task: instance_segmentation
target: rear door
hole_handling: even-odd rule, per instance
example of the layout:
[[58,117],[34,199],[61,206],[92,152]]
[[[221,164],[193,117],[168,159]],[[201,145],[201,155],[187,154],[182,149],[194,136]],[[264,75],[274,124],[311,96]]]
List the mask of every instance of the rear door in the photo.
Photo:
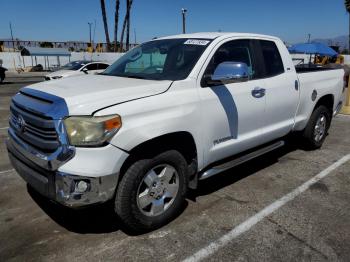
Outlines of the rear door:
[[[203,136],[203,142],[207,158],[204,162],[211,163],[224,158],[261,144],[261,140],[262,128],[264,123],[265,97],[262,95],[256,95],[256,90],[260,90],[264,80],[260,80],[261,70],[255,59],[255,48],[250,40],[233,40],[225,42],[214,49],[209,61],[202,70],[205,70],[200,74],[201,82],[199,92],[201,99],[202,115],[201,128]],[[250,80],[245,82],[226,84],[215,86],[208,86],[204,81],[205,76],[212,75],[218,64],[226,61],[237,62],[243,62],[248,65],[250,73]]]
[[263,79],[262,85],[265,90],[266,104],[265,115],[262,140],[266,142],[283,136],[287,134],[292,130],[295,120],[295,115],[299,100],[299,85],[296,73],[285,65],[280,54],[279,48],[274,41],[266,40],[256,40],[258,48],[260,51],[260,58],[264,66]]

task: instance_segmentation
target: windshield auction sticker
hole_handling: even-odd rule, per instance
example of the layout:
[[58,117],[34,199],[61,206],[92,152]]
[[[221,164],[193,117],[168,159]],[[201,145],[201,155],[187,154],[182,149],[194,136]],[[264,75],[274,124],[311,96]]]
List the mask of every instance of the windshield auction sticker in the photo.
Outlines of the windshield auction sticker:
[[188,40],[184,42],[184,44],[189,45],[200,45],[204,46],[208,44],[211,41],[206,40],[190,39],[188,39]]

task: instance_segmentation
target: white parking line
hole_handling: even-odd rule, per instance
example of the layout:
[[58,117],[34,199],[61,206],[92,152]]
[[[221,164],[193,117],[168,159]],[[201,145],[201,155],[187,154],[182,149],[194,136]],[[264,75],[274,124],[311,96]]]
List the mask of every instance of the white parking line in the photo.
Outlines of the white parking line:
[[8,127],[0,127],[0,130],[4,130],[10,128]]
[[340,159],[324,170],[294,190],[271,204],[260,211],[256,214],[240,224],[229,232],[200,250],[194,254],[185,259],[184,262],[191,262],[200,261],[205,258],[206,258],[228,244],[233,240],[250,229],[259,222],[295,198],[299,195],[307,190],[311,186],[327,176],[333,171],[337,168],[345,163],[350,160],[350,153]]
[[16,169],[12,169],[8,170],[0,171],[0,174],[8,173],[13,171]]

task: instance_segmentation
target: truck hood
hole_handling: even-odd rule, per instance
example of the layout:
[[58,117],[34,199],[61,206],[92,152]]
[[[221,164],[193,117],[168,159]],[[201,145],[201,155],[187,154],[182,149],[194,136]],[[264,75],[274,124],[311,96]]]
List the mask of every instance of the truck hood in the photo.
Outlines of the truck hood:
[[155,80],[148,80],[127,78],[102,75],[84,75],[71,78],[67,78],[54,81],[47,81],[31,85],[25,88],[28,88],[51,94],[63,98],[68,106],[69,115],[90,115],[99,110],[106,107],[127,101],[158,94],[165,92],[173,82],[168,80],[161,81]]

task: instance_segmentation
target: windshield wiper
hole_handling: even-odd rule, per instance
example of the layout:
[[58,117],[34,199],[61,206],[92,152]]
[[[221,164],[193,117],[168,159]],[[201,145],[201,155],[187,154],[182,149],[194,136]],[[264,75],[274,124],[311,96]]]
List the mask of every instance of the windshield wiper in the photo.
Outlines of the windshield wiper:
[[100,72],[102,73],[98,73],[98,75],[105,75],[110,76],[123,77],[127,78],[142,79],[149,79],[147,78],[142,76],[134,75],[125,75],[111,74]]
[[119,77],[124,77],[138,79],[147,79],[145,77],[133,75],[123,75]]

